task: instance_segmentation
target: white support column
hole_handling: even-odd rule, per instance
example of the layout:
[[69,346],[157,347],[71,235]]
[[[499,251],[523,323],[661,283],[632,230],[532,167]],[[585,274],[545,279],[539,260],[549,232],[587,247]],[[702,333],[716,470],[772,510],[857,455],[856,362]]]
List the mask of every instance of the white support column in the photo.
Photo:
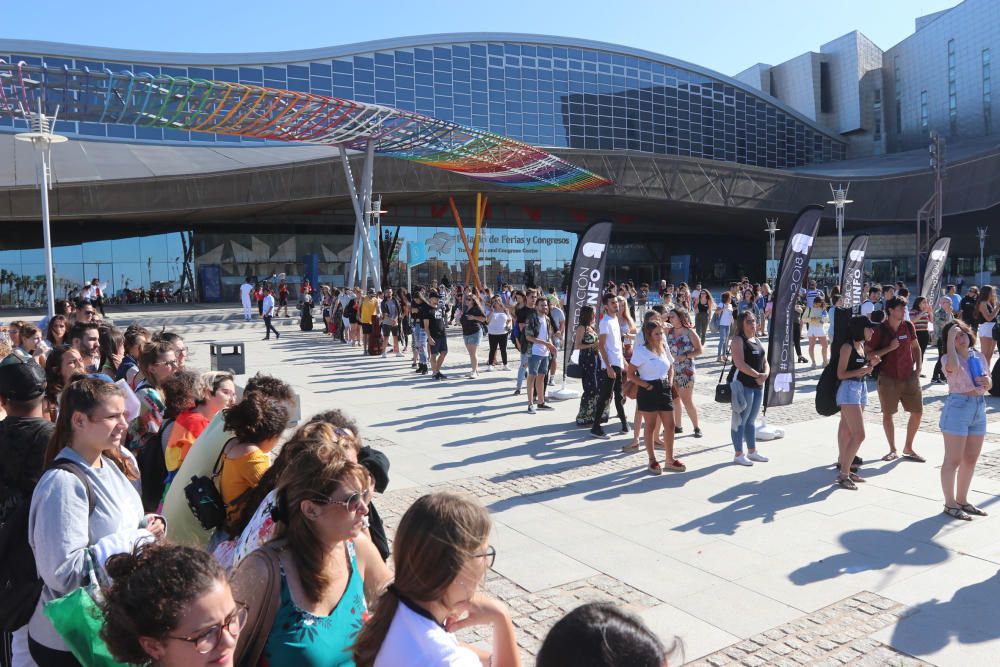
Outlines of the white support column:
[[[362,173],[362,191],[359,193],[355,184],[346,150],[343,146],[339,147],[342,162],[355,214],[355,222],[354,239],[348,281],[352,287],[360,273],[361,279],[360,287],[367,290],[367,267],[372,265],[374,261],[367,223],[367,201],[370,197],[371,179],[373,168],[373,162],[374,144],[370,143],[367,151]],[[359,242],[360,240],[361,256],[359,257]]]
[[367,145],[366,156],[363,170],[361,187],[362,237],[366,252],[362,258],[362,274],[361,283],[363,291],[368,289],[368,278],[371,273],[377,288],[379,287],[378,264],[373,254],[373,245],[371,237],[371,230],[369,226],[372,190],[374,151],[374,143],[369,141]]
[[359,247],[360,229],[363,222],[352,171],[346,150],[343,146],[338,146],[343,168],[355,214],[355,223],[349,268],[348,273],[345,277],[345,286],[352,289],[357,283],[358,254]]

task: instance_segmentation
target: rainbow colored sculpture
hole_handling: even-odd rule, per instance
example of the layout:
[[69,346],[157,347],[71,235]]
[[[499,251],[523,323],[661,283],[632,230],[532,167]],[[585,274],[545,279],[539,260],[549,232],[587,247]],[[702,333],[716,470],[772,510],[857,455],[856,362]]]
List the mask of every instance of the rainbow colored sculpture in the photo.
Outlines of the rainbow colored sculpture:
[[362,151],[372,141],[375,154],[409,160],[505,186],[537,190],[572,191],[603,187],[611,182],[533,146],[488,132],[393,108],[330,97],[252,85],[128,72],[96,71],[0,62],[0,114],[18,118],[22,109],[35,110],[41,95],[44,112],[52,115],[59,105],[59,119],[104,123],[125,124],[339,146]]

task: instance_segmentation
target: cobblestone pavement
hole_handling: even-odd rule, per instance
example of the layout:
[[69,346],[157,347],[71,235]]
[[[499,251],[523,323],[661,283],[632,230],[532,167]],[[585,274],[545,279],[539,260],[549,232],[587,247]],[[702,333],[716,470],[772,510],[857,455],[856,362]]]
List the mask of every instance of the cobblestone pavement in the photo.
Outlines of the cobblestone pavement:
[[720,667],[728,665],[750,667],[773,665],[777,667],[795,667],[809,665],[836,667],[840,665],[914,667],[928,663],[900,653],[868,636],[878,630],[894,624],[907,613],[903,606],[884,597],[868,592],[862,592],[818,611],[759,634],[691,663],[692,667]]

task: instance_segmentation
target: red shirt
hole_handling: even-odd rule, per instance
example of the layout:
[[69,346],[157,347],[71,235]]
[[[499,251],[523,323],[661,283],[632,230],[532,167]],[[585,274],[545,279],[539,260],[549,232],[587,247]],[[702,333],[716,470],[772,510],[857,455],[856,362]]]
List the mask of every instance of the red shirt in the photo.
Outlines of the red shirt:
[[901,380],[910,378],[914,373],[914,355],[912,342],[916,340],[916,332],[912,323],[903,320],[897,330],[892,330],[887,321],[874,331],[871,341],[868,345],[868,349],[874,351],[887,347],[891,342],[893,336],[899,340],[899,347],[892,351],[885,354],[879,366],[879,373]]

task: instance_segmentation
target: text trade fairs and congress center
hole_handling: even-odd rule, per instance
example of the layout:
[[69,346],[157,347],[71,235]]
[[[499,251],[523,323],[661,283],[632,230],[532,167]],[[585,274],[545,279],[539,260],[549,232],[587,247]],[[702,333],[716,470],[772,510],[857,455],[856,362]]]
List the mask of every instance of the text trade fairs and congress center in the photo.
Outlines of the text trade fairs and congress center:
[[[1000,204],[1000,141],[992,112],[992,58],[1000,55],[1000,14],[994,0],[966,0],[949,10],[918,19],[913,34],[885,52],[856,31],[779,65],[757,64],[734,76],[626,46],[549,36],[480,33],[423,36],[285,53],[211,54],[160,53],[0,39],[0,60],[16,64],[250,84],[388,106],[488,131],[541,147],[612,182],[595,190],[550,192],[508,188],[411,162],[384,157],[374,161],[374,192],[382,197],[382,230],[399,228],[405,251],[392,266],[393,284],[404,283],[407,257],[414,282],[464,276],[468,260],[447,200],[453,196],[466,229],[474,225],[476,192],[489,197],[480,253],[489,286],[499,277],[516,284],[561,285],[568,270],[578,232],[595,220],[615,221],[609,269],[611,279],[695,281],[719,284],[739,274],[763,277],[768,244],[764,218],[778,218],[781,237],[803,205],[831,200],[830,184],[850,184],[845,235],[872,233],[865,270],[878,280],[914,280],[917,212],[935,192],[928,152],[933,132],[944,140],[943,234],[953,237],[949,275],[970,278],[980,269],[976,227],[992,222]],[[233,300],[244,277],[286,273],[293,284],[306,272],[328,284],[343,284],[351,252],[355,216],[336,148],[118,122],[106,113],[101,122],[60,121],[55,129],[71,140],[53,147],[51,205],[56,278],[64,285],[99,277],[111,292],[179,279],[183,257],[181,237],[193,239],[194,271],[202,297]],[[15,275],[44,275],[39,202],[32,148],[13,139],[24,123],[0,120],[0,266]],[[837,246],[831,206],[811,261],[819,274],[834,268]],[[986,238],[985,271],[994,271],[999,226]]]

